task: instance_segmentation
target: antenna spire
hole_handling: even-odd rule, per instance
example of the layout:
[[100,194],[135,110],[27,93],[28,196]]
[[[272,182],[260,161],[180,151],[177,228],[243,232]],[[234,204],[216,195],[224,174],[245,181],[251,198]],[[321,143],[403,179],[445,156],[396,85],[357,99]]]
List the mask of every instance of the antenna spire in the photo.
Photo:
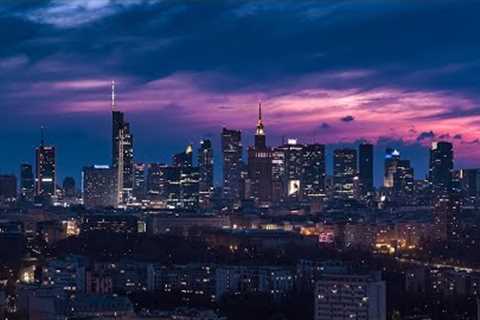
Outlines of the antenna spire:
[[44,146],[44,129],[45,129],[43,125],[42,125],[40,129],[41,129],[41,146]]
[[262,119],[262,113],[261,104],[261,100],[259,103],[259,113],[258,118],[259,116],[259,121],[263,120]]
[[111,102],[112,112],[115,108],[116,104],[115,98],[116,100],[115,87],[115,80],[112,80],[111,87]]

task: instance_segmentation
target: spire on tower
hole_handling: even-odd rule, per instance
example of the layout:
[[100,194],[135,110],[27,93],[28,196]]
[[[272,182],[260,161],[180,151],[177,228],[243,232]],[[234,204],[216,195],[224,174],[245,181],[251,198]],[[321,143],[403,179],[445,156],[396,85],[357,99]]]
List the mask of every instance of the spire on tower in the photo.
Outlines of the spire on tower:
[[259,121],[263,120],[262,119],[262,113],[261,104],[261,100],[259,103]]
[[44,146],[44,129],[45,129],[43,125],[42,125],[40,129],[41,129],[41,146]]
[[256,131],[256,135],[264,135],[264,127],[263,123],[262,116],[261,102],[259,102],[258,113],[258,118]]
[[112,80],[111,87],[111,100],[112,112],[115,108],[116,104],[115,97],[116,99],[115,90],[115,82],[116,81]]

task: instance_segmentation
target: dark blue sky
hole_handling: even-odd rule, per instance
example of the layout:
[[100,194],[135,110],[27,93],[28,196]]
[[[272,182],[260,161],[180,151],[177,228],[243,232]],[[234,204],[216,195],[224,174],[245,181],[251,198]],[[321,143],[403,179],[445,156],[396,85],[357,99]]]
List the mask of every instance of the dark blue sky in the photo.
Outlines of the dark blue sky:
[[2,172],[17,172],[21,161],[33,162],[34,148],[39,141],[40,125],[47,126],[47,141],[57,146],[59,179],[69,174],[78,178],[82,166],[94,163],[110,163],[110,80],[118,81],[119,108],[126,112],[135,136],[136,157],[138,161],[168,161],[172,153],[180,151],[188,143],[211,136],[219,156],[219,133],[222,125],[242,129],[245,135],[245,145],[251,143],[258,100],[263,101],[267,133],[271,144],[279,143],[282,136],[296,137],[303,142],[315,141],[335,145],[348,145],[363,139],[378,144],[377,183],[381,181],[381,154],[386,145],[399,146],[404,157],[412,160],[419,177],[425,174],[428,146],[432,140],[449,140],[455,144],[457,166],[479,166],[480,107],[479,100],[480,44],[478,40],[480,1],[215,1],[93,0],[9,1],[0,2],[0,108],[3,120],[0,129],[0,168]]

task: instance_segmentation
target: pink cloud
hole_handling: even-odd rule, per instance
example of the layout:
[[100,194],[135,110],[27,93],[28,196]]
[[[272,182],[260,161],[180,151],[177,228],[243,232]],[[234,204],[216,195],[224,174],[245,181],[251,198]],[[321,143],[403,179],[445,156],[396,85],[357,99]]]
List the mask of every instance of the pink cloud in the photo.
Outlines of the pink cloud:
[[[151,82],[140,84],[133,79],[123,78],[118,81],[118,108],[128,113],[143,113],[162,121],[162,114],[168,114],[176,120],[175,125],[186,126],[190,129],[216,128],[222,125],[252,131],[255,124],[258,101],[262,100],[267,133],[278,135],[293,135],[299,137],[320,137],[321,142],[330,143],[354,141],[360,138],[376,141],[383,136],[401,139],[407,142],[415,143],[419,132],[432,131],[438,136],[442,135],[454,142],[457,150],[465,159],[472,156],[474,147],[464,141],[475,141],[480,134],[480,116],[475,115],[446,119],[434,119],[437,114],[451,112],[451,105],[463,111],[473,109],[477,101],[461,95],[445,91],[404,90],[397,88],[385,87],[375,88],[367,91],[360,88],[340,89],[300,86],[308,82],[304,79],[297,79],[296,85],[278,90],[263,91],[257,88],[227,93],[212,90],[204,85],[210,81],[221,79],[221,75],[196,73],[178,73]],[[109,94],[111,81],[103,78],[57,82],[50,84],[53,108],[62,113],[81,113],[102,112],[110,108]],[[67,102],[62,95],[64,90],[81,91],[81,94],[72,95]],[[344,72],[340,77],[352,76],[359,77],[368,74],[362,71],[350,73]],[[347,122],[339,120],[346,116],[352,116],[355,120]],[[328,132],[323,132],[321,127],[324,123],[328,124]],[[475,152],[475,157],[480,160],[480,152]],[[461,135],[463,139],[452,139],[456,135]],[[40,85],[31,94],[40,90]],[[427,144],[431,141],[426,140],[421,142]]]

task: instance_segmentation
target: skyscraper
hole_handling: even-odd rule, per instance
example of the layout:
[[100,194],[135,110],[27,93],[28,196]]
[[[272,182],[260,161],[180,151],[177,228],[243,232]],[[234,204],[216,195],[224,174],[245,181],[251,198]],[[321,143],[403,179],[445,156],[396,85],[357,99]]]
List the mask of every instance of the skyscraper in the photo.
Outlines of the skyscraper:
[[389,192],[393,199],[404,202],[408,201],[414,190],[414,171],[409,160],[402,160],[399,151],[388,147],[385,154],[385,167],[384,186]]
[[372,144],[364,143],[359,145],[359,160],[358,158],[359,163],[358,167],[359,171],[359,178],[361,193],[364,195],[368,193],[373,191],[374,187],[374,173],[373,166],[374,168],[373,146]]
[[35,180],[34,178],[32,165],[27,163],[23,163],[20,167],[20,199],[23,201],[33,201],[33,199],[35,191]]
[[325,195],[325,178],[326,174],[325,167],[325,146],[320,144],[313,144],[305,146],[303,150],[303,192],[306,197],[311,198],[319,197]]
[[455,240],[458,236],[458,223],[457,219],[461,209],[461,202],[458,192],[454,190],[452,182],[453,164],[453,145],[448,142],[433,142],[430,151],[430,156],[429,179],[432,191],[433,207],[434,238],[438,240]]
[[451,143],[442,141],[440,142],[433,142],[430,151],[430,156],[429,177],[433,192],[443,191],[447,191],[451,186],[452,179],[453,161],[453,147]]
[[41,196],[50,197],[55,195],[56,183],[56,160],[55,147],[53,146],[45,145],[43,135],[43,127],[42,130],[42,136],[40,145],[36,149],[36,156],[35,193],[37,196]]
[[248,153],[248,174],[251,185],[251,197],[258,203],[267,203],[272,201],[272,150],[266,146],[266,139],[262,115],[261,103],[259,105],[259,109],[254,146],[249,148]]
[[223,164],[223,195],[225,200],[227,200],[229,205],[238,204],[240,199],[241,183],[242,159],[243,148],[241,141],[241,133],[240,131],[223,128],[221,138],[222,142]]
[[400,152],[396,149],[390,148],[386,148],[384,162],[384,187],[389,188],[393,188],[394,184],[394,176],[396,169],[397,163],[400,159]]
[[334,184],[335,192],[338,196],[350,198],[353,197],[354,189],[354,179],[357,173],[357,151],[354,149],[343,148],[345,149],[338,149],[334,151]]
[[172,159],[172,165],[176,167],[192,167],[193,165],[193,149],[191,144],[190,144],[186,147],[185,151],[175,154]]
[[200,197],[199,201],[201,207],[205,208],[210,206],[210,200],[213,194],[214,185],[213,181],[214,167],[213,150],[211,141],[209,139],[205,139],[200,142],[200,146],[198,152],[198,164],[200,175],[200,182],[199,187]]
[[135,163],[134,168],[134,185],[133,194],[136,198],[138,200],[144,199],[146,195],[146,171],[147,167],[145,163]]
[[115,82],[112,80],[112,96],[111,100],[112,112],[112,166],[117,172],[117,190],[118,204],[120,204],[128,201],[132,194],[134,182],[134,164],[133,141],[133,136],[130,131],[129,123],[125,121],[123,112],[116,110],[117,106],[116,103]]
[[82,193],[84,205],[88,208],[103,207],[116,207],[118,199],[117,194],[117,170],[108,166],[96,165],[95,166],[85,167],[82,172]]
[[[274,156],[274,185],[277,186],[277,176],[281,177],[281,183],[283,192],[282,196],[291,201],[301,200],[303,195],[304,165],[304,150],[305,146],[303,144],[299,144],[296,139],[288,139],[286,144],[276,147],[273,152]],[[277,160],[283,160],[280,162]]]

